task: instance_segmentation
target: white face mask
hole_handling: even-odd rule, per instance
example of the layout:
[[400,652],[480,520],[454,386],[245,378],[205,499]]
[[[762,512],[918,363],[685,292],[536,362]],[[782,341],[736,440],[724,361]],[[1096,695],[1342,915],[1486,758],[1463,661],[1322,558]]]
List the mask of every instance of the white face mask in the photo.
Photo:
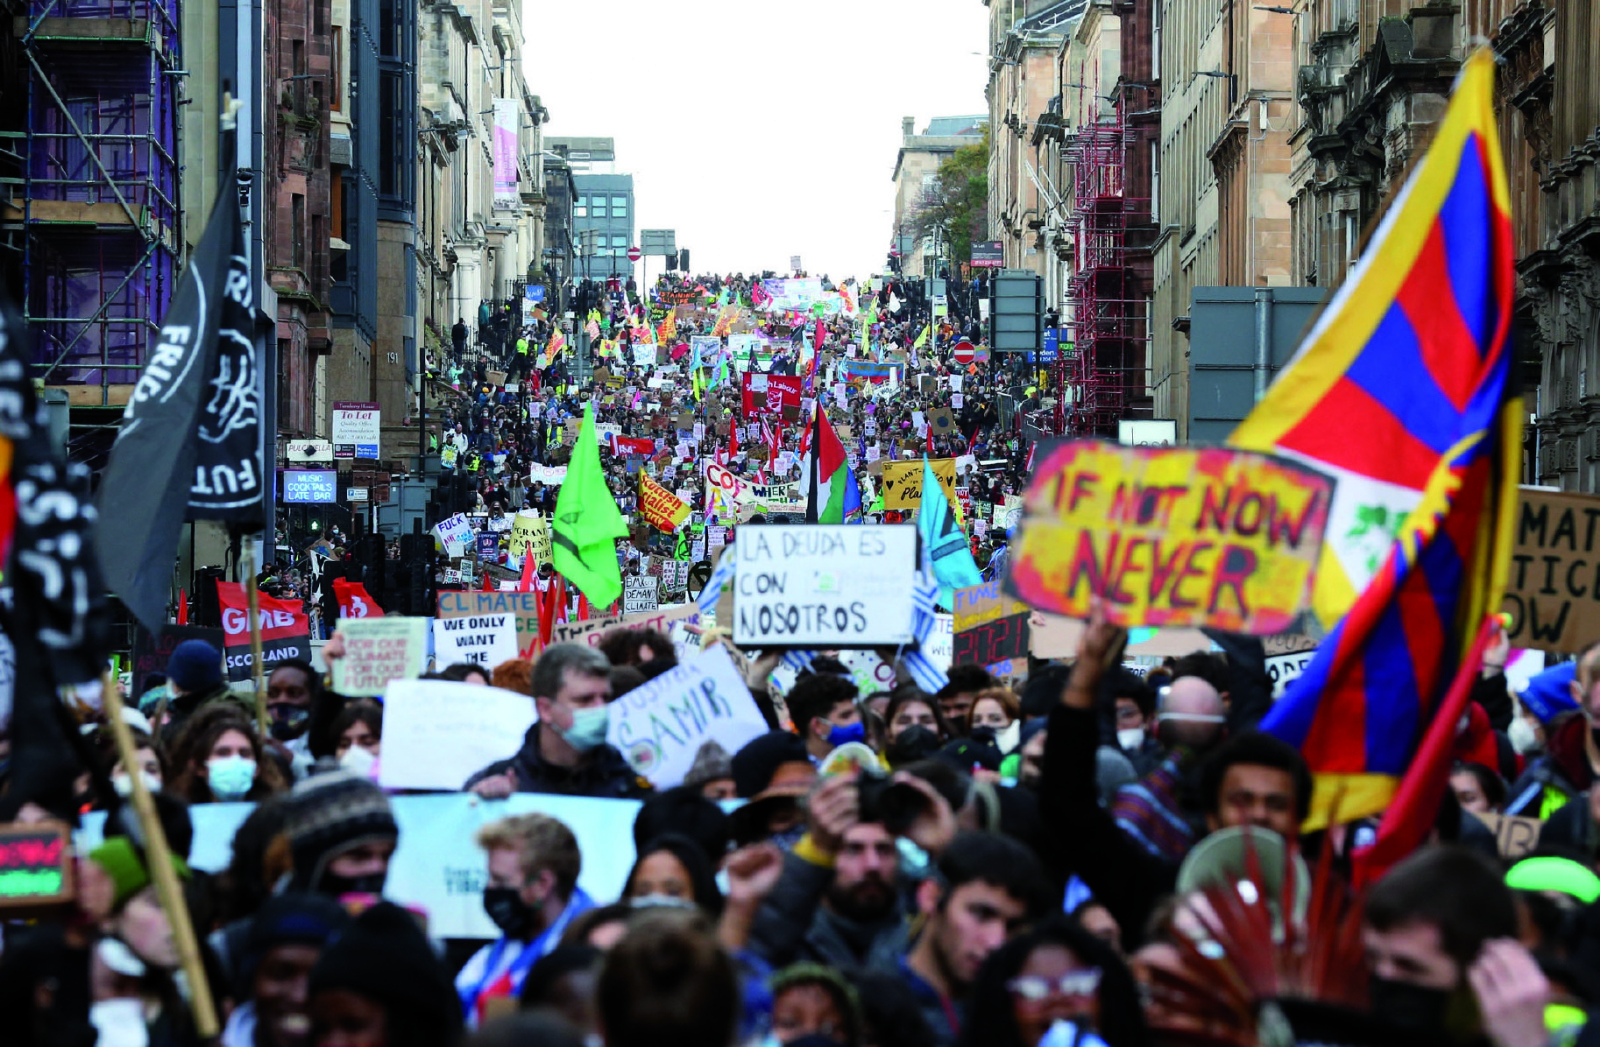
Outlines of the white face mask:
[[1117,729],[1116,734],[1119,747],[1124,750],[1136,750],[1142,745],[1145,738],[1145,732],[1142,728]]
[[340,768],[348,770],[361,777],[370,778],[377,759],[368,749],[360,745],[352,745],[339,759]]
[[[120,771],[111,775],[111,781],[115,790],[120,797],[127,798],[132,795],[133,788],[131,776]],[[140,776],[143,781],[147,791],[153,794],[162,791],[162,782],[147,771],[140,770]]]
[[1515,752],[1519,754],[1527,754],[1537,751],[1540,747],[1535,727],[1523,716],[1516,716],[1507,728],[1507,737]]
[[148,1047],[149,1037],[143,1011],[143,1001],[136,997],[121,997],[94,1002],[90,1007],[89,1020],[98,1032],[97,1044],[101,1047]]

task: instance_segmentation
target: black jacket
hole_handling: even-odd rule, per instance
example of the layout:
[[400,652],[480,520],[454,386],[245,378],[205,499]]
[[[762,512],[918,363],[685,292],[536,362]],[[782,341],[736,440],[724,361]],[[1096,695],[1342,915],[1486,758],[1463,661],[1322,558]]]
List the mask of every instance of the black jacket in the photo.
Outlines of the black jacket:
[[609,745],[603,745],[592,752],[587,760],[572,770],[543,763],[538,744],[540,724],[536,723],[526,733],[523,747],[510,759],[495,762],[469,778],[462,789],[469,789],[485,778],[514,770],[517,782],[516,791],[607,798],[642,798],[651,791],[648,782],[637,776],[619,751]]

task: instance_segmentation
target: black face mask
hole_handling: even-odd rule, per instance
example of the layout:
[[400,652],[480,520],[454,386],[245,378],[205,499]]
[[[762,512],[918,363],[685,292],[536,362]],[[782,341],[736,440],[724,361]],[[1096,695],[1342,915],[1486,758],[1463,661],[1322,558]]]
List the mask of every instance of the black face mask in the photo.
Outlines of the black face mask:
[[386,873],[365,874],[357,877],[345,877],[325,871],[320,878],[317,892],[337,898],[353,894],[382,895],[386,879]]
[[523,938],[532,927],[534,919],[534,911],[521,896],[520,889],[512,887],[485,887],[483,894],[484,911],[507,938]]
[[280,741],[289,741],[304,733],[309,723],[310,710],[303,706],[281,705],[269,707],[272,713],[270,732],[273,738]]
[[1404,982],[1369,976],[1369,998],[1372,1012],[1393,1025],[1402,1029],[1437,1033],[1443,1029],[1449,1005],[1454,994],[1451,990],[1424,987]]

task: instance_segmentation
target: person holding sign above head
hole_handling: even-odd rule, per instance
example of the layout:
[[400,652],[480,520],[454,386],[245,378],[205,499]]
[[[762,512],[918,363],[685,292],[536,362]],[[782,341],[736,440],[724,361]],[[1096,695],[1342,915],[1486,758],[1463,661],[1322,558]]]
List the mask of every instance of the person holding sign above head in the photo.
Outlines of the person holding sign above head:
[[620,752],[606,742],[610,721],[607,704],[611,699],[610,664],[603,654],[583,644],[559,643],[546,648],[533,667],[531,687],[538,719],[527,731],[522,748],[509,759],[495,762],[472,776],[463,788],[487,799],[505,798],[514,792],[533,792],[608,798],[638,798],[650,791],[647,783],[637,777]]
[[596,904],[576,883],[581,870],[581,854],[574,834],[564,823],[552,817],[536,813],[511,817],[489,824],[479,831],[475,841],[486,851],[489,880],[484,892],[484,909],[505,937],[475,953],[458,974],[455,984],[469,1026],[476,1027],[488,1013],[501,1007],[495,1000],[514,1006],[530,967],[554,950],[573,919]]

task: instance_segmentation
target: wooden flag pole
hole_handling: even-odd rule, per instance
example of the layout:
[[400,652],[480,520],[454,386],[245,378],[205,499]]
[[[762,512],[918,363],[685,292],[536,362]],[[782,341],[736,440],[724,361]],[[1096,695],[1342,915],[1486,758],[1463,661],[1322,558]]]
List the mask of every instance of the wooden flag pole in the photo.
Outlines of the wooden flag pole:
[[103,700],[121,765],[128,770],[132,791],[130,798],[143,835],[143,852],[162,907],[166,914],[189,986],[191,1009],[200,1040],[211,1040],[220,1032],[213,999],[203,966],[193,926],[171,858],[171,852],[151,795],[138,771],[133,737],[123,714],[124,708],[115,677],[107,673],[102,676]]
[[263,651],[259,613],[259,603],[256,574],[257,568],[253,544],[250,538],[242,537],[246,567],[246,590],[252,653],[255,703],[258,731],[263,739],[267,738],[269,731],[262,659]]

